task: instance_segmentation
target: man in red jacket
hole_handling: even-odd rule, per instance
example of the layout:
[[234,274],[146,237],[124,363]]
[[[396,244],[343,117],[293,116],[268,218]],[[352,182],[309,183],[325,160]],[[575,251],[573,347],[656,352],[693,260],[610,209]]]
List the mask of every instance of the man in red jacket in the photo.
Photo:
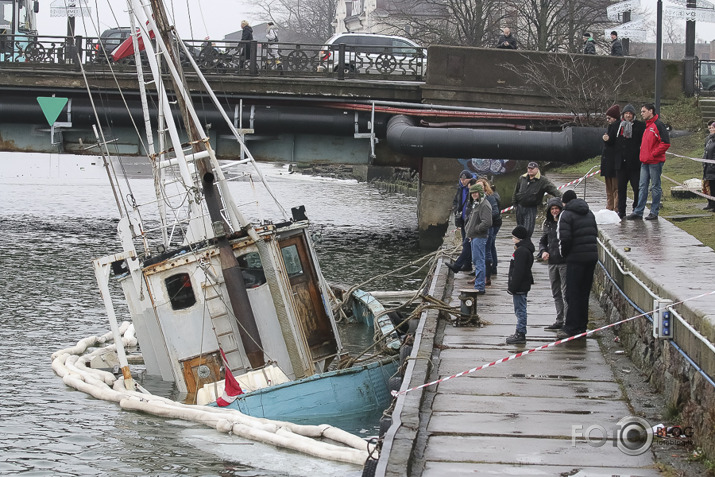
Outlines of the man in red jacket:
[[641,164],[638,201],[631,215],[627,216],[628,221],[642,219],[648,195],[649,183],[652,201],[650,212],[645,220],[657,220],[662,196],[661,181],[662,170],[665,160],[665,153],[670,146],[669,134],[664,124],[660,121],[653,104],[644,104],[641,109],[641,115],[646,124],[640,148],[640,160]]

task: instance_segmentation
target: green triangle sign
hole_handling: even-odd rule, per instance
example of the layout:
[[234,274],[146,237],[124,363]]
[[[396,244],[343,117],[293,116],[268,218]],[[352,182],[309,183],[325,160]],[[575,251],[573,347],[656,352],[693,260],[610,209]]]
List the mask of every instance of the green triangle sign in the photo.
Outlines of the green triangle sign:
[[38,102],[50,126],[54,124],[67,103],[69,98],[47,97],[37,97]]

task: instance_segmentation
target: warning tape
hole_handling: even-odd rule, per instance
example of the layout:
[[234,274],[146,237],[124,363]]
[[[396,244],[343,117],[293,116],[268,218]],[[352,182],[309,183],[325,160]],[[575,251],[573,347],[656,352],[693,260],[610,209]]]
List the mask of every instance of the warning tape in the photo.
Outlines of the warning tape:
[[[582,177],[560,186],[556,189],[561,189],[572,185],[576,185],[588,178],[600,173],[600,169],[592,173],[587,174]],[[511,206],[501,210],[501,213],[504,213],[514,209],[514,206]]]
[[585,337],[592,334],[630,321],[657,311],[663,310],[688,301],[704,297],[708,295],[715,294],[715,290],[696,296],[647,312],[598,328],[550,343],[542,346],[518,353],[510,355],[506,357],[444,378],[417,386],[403,391],[391,391],[392,396],[395,397],[417,390],[453,379],[457,378],[509,361],[516,359],[541,350],[553,347],[557,345]]

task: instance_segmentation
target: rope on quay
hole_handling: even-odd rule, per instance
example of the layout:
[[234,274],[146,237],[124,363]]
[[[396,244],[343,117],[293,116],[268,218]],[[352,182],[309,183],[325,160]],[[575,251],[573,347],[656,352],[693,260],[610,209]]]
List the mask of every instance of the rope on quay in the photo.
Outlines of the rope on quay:
[[394,391],[390,394],[395,397],[424,388],[473,373],[480,370],[495,366],[499,364],[519,358],[535,352],[588,336],[592,334],[633,320],[640,317],[646,316],[654,312],[664,310],[686,302],[704,297],[710,295],[715,294],[715,290],[685,299],[651,311],[642,313],[611,324],[569,337],[518,353],[510,355],[504,358],[443,378],[408,389],[401,391]]
[[[558,187],[559,190],[566,187],[573,185],[577,185],[584,180],[600,173],[602,169],[598,169],[598,170],[594,172],[590,172],[579,178],[570,182],[564,184]],[[514,209],[514,205],[501,210],[501,213],[505,213]]]

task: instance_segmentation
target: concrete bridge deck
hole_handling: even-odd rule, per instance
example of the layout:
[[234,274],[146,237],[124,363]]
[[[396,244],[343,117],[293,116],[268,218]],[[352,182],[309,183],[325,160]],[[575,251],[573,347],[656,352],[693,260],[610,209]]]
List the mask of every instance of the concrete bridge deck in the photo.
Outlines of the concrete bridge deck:
[[[588,338],[554,347],[401,396],[393,414],[393,425],[388,431],[376,475],[451,476],[479,473],[498,475],[659,475],[651,450],[634,457],[620,451],[615,438],[621,418],[634,415],[627,396],[619,385],[596,339]],[[513,216],[506,216],[497,240],[499,271],[486,295],[479,297],[478,311],[485,327],[455,327],[435,314],[422,320],[402,389],[449,376],[556,340],[555,333],[542,329],[554,321],[555,313],[546,264],[535,262],[533,269],[535,284],[528,296],[528,329],[526,345],[506,345],[504,339],[514,332],[516,323],[511,297],[506,291],[508,265],[513,247],[509,234],[515,225]],[[710,290],[715,253],[662,218],[659,222],[628,222],[600,227],[603,238],[621,248],[627,243],[644,269],[658,277],[660,294],[666,290],[677,291],[681,299]],[[447,291],[445,301],[458,308],[460,288],[473,288],[471,274],[460,273],[454,276],[443,266],[431,291],[437,298],[442,287]],[[593,425],[605,427],[609,437],[605,445],[594,447],[582,437],[573,438],[573,425],[584,432]],[[590,179],[586,198],[593,211],[605,207],[604,187],[600,181]],[[673,250],[686,257],[691,250],[699,256],[687,272],[673,259]],[[712,311],[715,301],[711,294],[692,306]],[[644,324],[636,330],[645,336],[635,338],[647,343],[650,325],[645,318],[639,318]],[[711,386],[701,397],[705,406],[713,391]],[[684,278],[689,273],[698,277],[696,284]],[[558,184],[574,179],[551,177]],[[592,435],[597,442],[602,434],[597,430]],[[583,198],[583,185],[575,190]],[[687,379],[699,380],[688,373]],[[673,273],[662,273],[663,267]]]

